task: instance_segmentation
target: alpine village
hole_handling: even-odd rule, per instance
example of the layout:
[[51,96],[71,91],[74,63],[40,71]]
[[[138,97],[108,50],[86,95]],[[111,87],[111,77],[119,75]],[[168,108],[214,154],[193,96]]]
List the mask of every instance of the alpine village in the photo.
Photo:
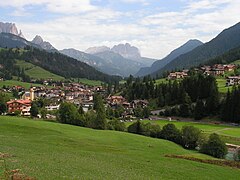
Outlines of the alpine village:
[[[240,22],[227,27],[219,25],[222,29],[204,43],[196,39],[190,39],[178,46],[174,42],[168,42],[176,47],[160,59],[146,58],[140,53],[140,49],[147,49],[151,48],[135,41],[113,41],[116,45],[103,41],[108,45],[91,47],[83,51],[71,48],[60,50],[51,45],[61,43],[66,48],[70,43],[66,41],[66,47],[62,41],[64,34],[59,35],[55,42],[45,41],[40,35],[36,35],[32,40],[27,40],[32,36],[31,28],[47,37],[48,30],[50,32],[48,39],[55,39],[50,31],[58,32],[57,25],[51,30],[35,25],[28,25],[17,18],[16,22],[20,22],[21,27],[26,28],[26,37],[15,22],[0,22],[0,179],[6,180],[71,179],[201,179],[218,179],[235,180],[240,178]],[[30,8],[37,7],[46,2],[28,4],[27,2],[21,8]],[[53,4],[61,2],[50,2],[45,6],[49,12]],[[89,43],[96,42],[98,37],[89,37]],[[0,9],[7,10],[5,4],[0,2]],[[157,52],[163,49],[163,43],[157,47]],[[154,16],[156,21],[161,18],[161,14]],[[135,1],[121,1],[125,3],[135,4]],[[58,6],[59,11],[71,6],[62,7]],[[123,33],[132,33],[131,28]],[[99,35],[106,34],[99,29]],[[94,14],[89,18],[97,18]],[[8,7],[17,7],[20,3],[16,5]],[[119,32],[116,28],[116,37]],[[210,0],[205,2],[214,3]],[[73,43],[74,48],[78,46]],[[85,28],[89,31],[96,31]]]

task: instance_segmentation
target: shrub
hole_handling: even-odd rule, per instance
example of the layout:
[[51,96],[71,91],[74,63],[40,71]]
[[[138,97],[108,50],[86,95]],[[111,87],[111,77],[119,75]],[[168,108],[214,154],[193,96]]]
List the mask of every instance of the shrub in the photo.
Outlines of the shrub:
[[217,158],[224,158],[227,153],[227,148],[224,142],[220,139],[219,135],[218,135],[214,133],[215,134],[211,134],[207,142],[203,144],[200,150],[200,152],[210,155]]
[[200,136],[201,132],[198,128],[191,126],[184,126],[182,129],[182,144],[184,148],[190,149],[194,149],[196,148],[198,144],[197,143]]
[[78,113],[78,109],[71,103],[67,103],[65,102],[61,104],[59,110],[58,118],[57,119],[60,123],[69,124],[73,125],[84,126],[84,118],[85,120],[84,116],[83,116]]
[[138,121],[134,123],[128,127],[128,132],[137,134],[146,135],[144,136],[158,137],[160,133],[161,129],[159,125],[155,125],[150,123],[147,123],[145,124],[139,121]]
[[126,129],[125,123],[121,122],[118,120],[115,119],[108,122],[108,129],[111,130],[121,131],[125,131]]
[[140,134],[142,131],[141,122],[138,120],[139,121],[135,122],[128,127],[128,132],[136,134]]
[[176,127],[174,124],[168,124],[164,126],[163,127],[163,128],[161,132],[160,133],[160,138],[161,138],[172,141],[176,143],[181,144],[182,140],[181,133]]

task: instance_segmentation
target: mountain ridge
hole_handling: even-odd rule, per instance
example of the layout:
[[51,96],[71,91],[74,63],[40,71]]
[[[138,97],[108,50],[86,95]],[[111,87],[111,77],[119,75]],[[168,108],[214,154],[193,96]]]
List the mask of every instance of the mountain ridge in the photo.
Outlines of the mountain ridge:
[[160,60],[154,62],[151,66],[152,67],[145,67],[140,69],[135,75],[136,76],[141,76],[139,77],[145,76],[154,72],[158,70],[159,69],[163,68],[165,65],[169,63],[177,57],[190,51],[199,46],[203,44],[202,42],[196,39],[191,39],[179,47],[170,52],[166,57]]
[[179,69],[188,68],[202,64],[203,64],[208,61],[208,60],[221,55],[228,51],[237,47],[240,46],[240,22],[230,27],[225,29],[214,38],[210,41],[202,45],[201,45],[189,52],[181,55],[176,58],[169,63],[167,65],[151,74],[151,76],[161,75],[163,73],[167,71],[170,71],[177,68]]
[[88,64],[105,73],[112,75],[117,75],[125,77],[135,73],[139,69],[143,66],[141,63],[128,59],[125,58],[118,54],[111,51],[103,51],[98,53],[92,54],[88,54],[84,52],[72,48],[68,49],[65,49],[58,51],[66,55]]

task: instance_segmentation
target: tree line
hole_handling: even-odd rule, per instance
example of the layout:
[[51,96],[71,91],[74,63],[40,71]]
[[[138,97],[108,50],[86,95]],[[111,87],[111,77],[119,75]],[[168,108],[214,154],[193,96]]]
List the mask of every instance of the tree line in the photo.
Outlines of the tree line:
[[200,119],[203,117],[210,115],[216,115],[218,112],[220,98],[216,81],[213,76],[206,76],[202,74],[194,73],[192,75],[180,81],[169,81],[166,83],[161,83],[155,86],[155,80],[150,77],[146,77],[142,79],[139,78],[133,79],[133,77],[129,77],[125,85],[125,90],[122,94],[126,94],[128,100],[141,99],[146,99],[148,100],[155,99],[157,108],[165,108],[167,116],[173,115],[187,117],[192,117],[196,116],[196,119]]
[[180,145],[186,149],[190,149],[193,150],[197,149],[202,153],[210,155],[217,158],[224,158],[227,153],[227,148],[225,144],[218,135],[214,133],[207,137],[203,134],[201,132],[199,129],[193,126],[183,126],[181,130],[177,129],[175,125],[173,124],[168,124],[164,125],[162,129],[159,125],[155,124],[147,123],[145,123],[138,121],[129,126],[128,128],[128,132],[141,135],[164,139],[171,141]]

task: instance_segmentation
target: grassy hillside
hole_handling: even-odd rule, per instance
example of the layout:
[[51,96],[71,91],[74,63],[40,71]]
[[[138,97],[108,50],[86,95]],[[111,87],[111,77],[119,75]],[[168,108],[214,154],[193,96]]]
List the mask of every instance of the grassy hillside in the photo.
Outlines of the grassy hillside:
[[84,78],[75,78],[74,81],[77,82],[87,85],[92,86],[102,86],[100,85],[104,82],[95,80],[91,80]]
[[4,85],[7,86],[21,86],[27,89],[28,89],[32,86],[40,87],[44,85],[39,84],[35,84],[31,83],[23,82],[15,80],[7,80],[5,81],[0,81],[0,87],[1,89]]
[[228,87],[226,85],[226,79],[222,78],[218,78],[216,79],[217,81],[218,89],[220,93],[227,93],[229,88],[230,91],[232,88],[232,86]]
[[232,64],[239,65],[240,65],[240,60],[237,60],[232,63]]
[[[197,157],[205,159],[211,157],[192,151],[188,151],[173,143],[168,141],[125,133],[112,131],[101,131],[61,124],[39,121],[29,120],[21,118],[0,116],[0,131],[1,141],[0,152],[7,153],[13,157],[7,158],[7,166],[11,169],[19,168],[24,173],[30,176],[39,179],[116,179],[235,179],[240,176],[240,171],[236,169],[201,163],[187,160],[168,158],[163,155],[170,154],[185,155]],[[0,172],[4,168],[0,166]]]
[[18,60],[17,61],[17,65],[22,68],[25,69],[25,73],[32,78],[37,79],[52,79],[58,81],[64,80],[65,78],[58,75],[52,73],[40,67],[24,61]]
[[[183,126],[187,125],[191,125],[196,127],[202,130],[204,134],[205,133],[208,134],[212,133],[216,133],[222,136],[223,140],[227,143],[231,143],[240,145],[240,129],[239,127],[235,127],[223,125],[208,124],[191,122],[187,122],[171,121],[171,122],[167,120],[160,120],[156,121],[144,120],[143,122],[147,123],[148,122],[155,123],[161,126],[162,127],[167,124],[170,123],[171,123],[175,124],[177,128],[181,129]],[[131,122],[127,122],[126,125],[128,126],[133,123]]]

